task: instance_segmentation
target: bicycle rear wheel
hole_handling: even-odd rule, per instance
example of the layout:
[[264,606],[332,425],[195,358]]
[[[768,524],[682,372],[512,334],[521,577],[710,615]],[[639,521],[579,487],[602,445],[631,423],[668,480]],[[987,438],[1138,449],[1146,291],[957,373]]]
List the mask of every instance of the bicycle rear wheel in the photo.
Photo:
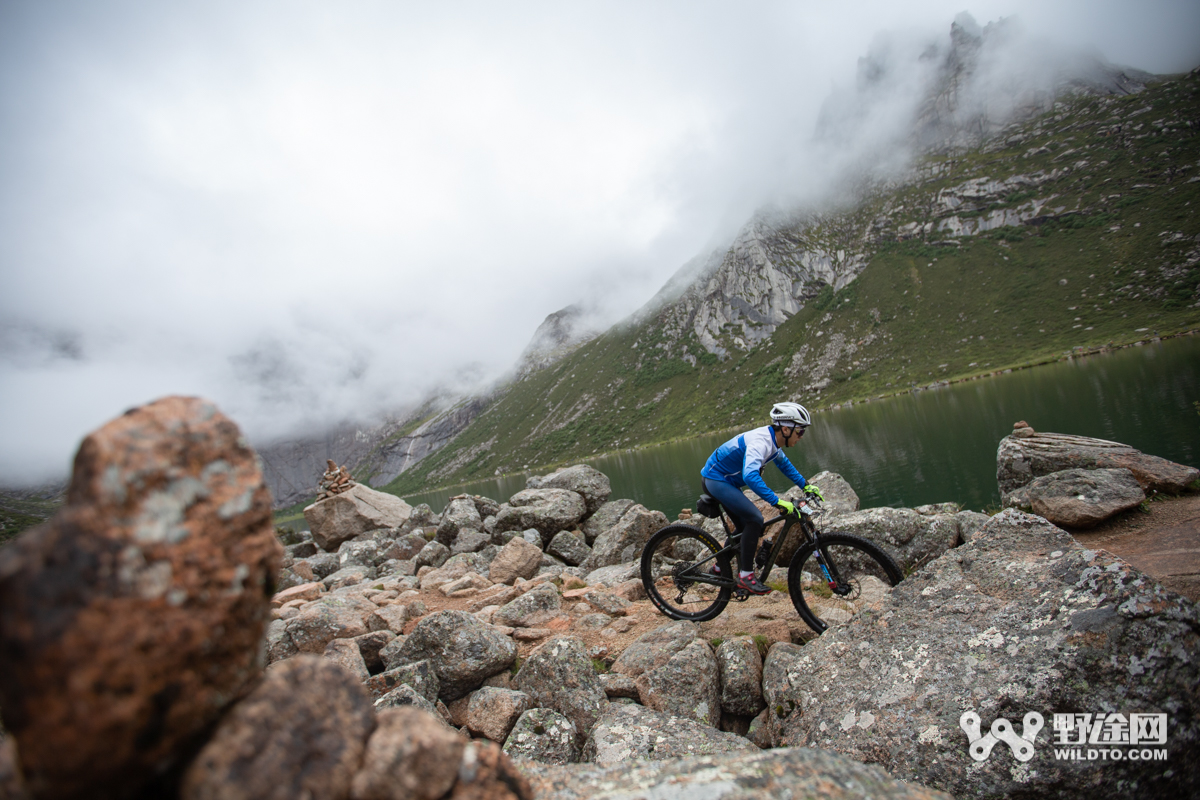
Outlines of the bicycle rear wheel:
[[[819,635],[833,622],[847,622],[866,607],[882,598],[889,588],[899,583],[904,578],[901,569],[887,553],[871,541],[853,534],[831,533],[820,535],[818,543],[809,542],[796,551],[789,566],[788,579],[789,594],[800,617]],[[818,557],[818,546],[825,565]]]
[[[732,573],[729,558],[720,552],[723,548],[713,536],[698,528],[683,524],[674,524],[661,529],[650,538],[641,555],[641,579],[648,596],[657,608],[672,619],[702,621],[714,618],[724,610],[732,593]],[[709,571],[714,567],[719,569],[718,575]]]

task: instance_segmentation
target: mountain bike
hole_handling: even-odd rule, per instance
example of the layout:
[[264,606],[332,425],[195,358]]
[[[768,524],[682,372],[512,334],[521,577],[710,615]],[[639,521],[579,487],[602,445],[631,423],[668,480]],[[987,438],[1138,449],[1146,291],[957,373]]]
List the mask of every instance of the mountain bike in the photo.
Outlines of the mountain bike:
[[[845,622],[902,580],[904,575],[894,559],[875,543],[855,534],[819,531],[815,521],[824,512],[820,498],[809,494],[792,514],[780,515],[763,523],[766,531],[782,520],[783,526],[774,536],[763,560],[762,544],[755,569],[764,585],[794,528],[804,537],[788,566],[788,593],[800,617],[818,634],[825,632],[831,622]],[[727,538],[725,546],[704,529],[685,523],[671,524],[651,536],[641,554],[640,577],[650,600],[668,617],[679,620],[704,621],[717,617],[732,599],[746,601],[750,593],[735,587],[734,575],[739,557],[741,533],[733,534],[733,525],[724,508],[708,495],[702,495],[698,507],[705,516],[722,519]]]

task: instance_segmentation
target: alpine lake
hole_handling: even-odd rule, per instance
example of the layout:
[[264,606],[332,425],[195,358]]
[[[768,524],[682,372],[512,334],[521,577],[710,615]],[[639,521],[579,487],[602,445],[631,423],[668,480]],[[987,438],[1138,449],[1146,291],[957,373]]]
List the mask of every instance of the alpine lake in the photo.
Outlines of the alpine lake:
[[[995,454],[999,443],[1021,419],[1038,431],[1082,435],[1124,443],[1144,452],[1192,466],[1200,465],[1200,336],[1188,335],[987,377],[867,402],[813,412],[813,425],[801,441],[784,452],[805,477],[827,470],[841,474],[858,493],[862,507],[910,507],[952,501],[977,512],[999,509]],[[700,491],[700,468],[714,449],[739,431],[727,431],[583,460],[610,478],[613,498],[628,498],[675,518],[682,508],[693,508]],[[526,486],[526,475],[519,474],[404,497],[411,504],[426,503],[439,513],[450,497],[465,493],[484,495],[502,502]],[[762,470],[765,481],[775,490],[783,491],[791,484],[771,465]]]

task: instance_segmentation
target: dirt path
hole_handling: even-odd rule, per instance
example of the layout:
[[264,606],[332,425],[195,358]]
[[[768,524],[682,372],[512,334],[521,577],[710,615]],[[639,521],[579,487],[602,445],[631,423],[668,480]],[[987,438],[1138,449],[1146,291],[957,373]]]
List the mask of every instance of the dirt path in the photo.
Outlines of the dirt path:
[[1157,579],[1167,587],[1200,603],[1200,494],[1190,494],[1181,497],[1156,499],[1146,504],[1147,511],[1135,509],[1123,513],[1092,529],[1070,531],[1076,540],[1085,547],[1107,550]]

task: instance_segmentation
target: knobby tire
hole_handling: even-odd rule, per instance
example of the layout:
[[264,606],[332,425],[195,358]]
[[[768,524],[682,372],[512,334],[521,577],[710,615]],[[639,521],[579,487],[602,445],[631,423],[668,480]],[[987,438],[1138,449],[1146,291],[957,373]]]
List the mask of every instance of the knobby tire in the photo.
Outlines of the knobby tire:
[[[788,572],[788,584],[789,594],[800,617],[818,634],[823,633],[829,626],[813,609],[819,599],[827,601],[853,601],[861,597],[864,587],[869,591],[874,588],[868,578],[875,578],[885,586],[896,586],[904,577],[899,566],[887,553],[874,543],[857,535],[844,533],[831,533],[820,535],[819,544],[825,556],[842,579],[837,591],[848,594],[835,594],[814,555],[818,546],[809,541],[794,553]],[[805,574],[811,579],[805,582]]]
[[642,552],[640,569],[643,586],[654,605],[668,617],[679,620],[704,621],[718,616],[727,605],[732,593],[732,583],[721,587],[689,580],[692,574],[706,574],[712,565],[718,565],[722,576],[730,579],[733,574],[728,556],[719,554],[723,548],[713,536],[701,529],[685,524],[672,524],[652,535]]

